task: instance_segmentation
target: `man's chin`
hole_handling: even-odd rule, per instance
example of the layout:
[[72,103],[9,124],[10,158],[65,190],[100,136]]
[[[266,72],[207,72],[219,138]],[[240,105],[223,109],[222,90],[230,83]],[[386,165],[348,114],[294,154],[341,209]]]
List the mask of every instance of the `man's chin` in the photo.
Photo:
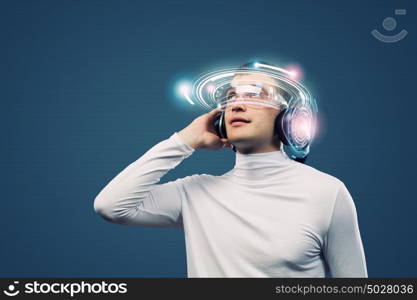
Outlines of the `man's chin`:
[[244,148],[249,147],[254,144],[256,144],[256,139],[250,136],[233,136],[227,139],[232,144],[239,148],[242,147]]
[[251,140],[250,136],[240,135],[232,134],[228,134],[228,140],[233,143],[247,142],[247,141]]

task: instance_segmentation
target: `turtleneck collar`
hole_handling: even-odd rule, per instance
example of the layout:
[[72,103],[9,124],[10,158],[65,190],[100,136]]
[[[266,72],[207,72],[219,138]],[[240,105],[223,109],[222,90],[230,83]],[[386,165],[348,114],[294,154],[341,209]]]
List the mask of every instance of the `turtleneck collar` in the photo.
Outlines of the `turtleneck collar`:
[[272,167],[276,167],[288,161],[290,159],[280,150],[275,151],[250,154],[244,154],[236,152],[235,160],[235,164],[234,169],[255,169]]
[[291,163],[291,159],[287,157],[287,155],[280,150],[275,151],[250,154],[243,154],[236,151],[235,158],[235,165],[233,169],[229,172],[229,176],[233,174],[233,177],[236,177],[244,179],[265,179],[265,176],[269,176],[280,172]]

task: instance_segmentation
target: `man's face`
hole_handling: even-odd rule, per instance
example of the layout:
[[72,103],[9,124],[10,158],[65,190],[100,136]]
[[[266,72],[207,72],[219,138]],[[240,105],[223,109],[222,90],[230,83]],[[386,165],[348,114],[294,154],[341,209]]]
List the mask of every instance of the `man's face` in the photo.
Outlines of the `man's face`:
[[[262,101],[269,102],[275,90],[276,82],[271,77],[261,74],[241,74],[235,76],[232,82],[233,88],[228,91],[228,104],[225,109],[225,118],[228,140],[239,149],[259,147],[267,148],[271,146],[276,137],[274,139],[274,127],[275,119],[279,112],[279,109],[252,103],[241,103],[248,101],[250,102],[251,98],[262,103]],[[259,94],[250,94],[251,86],[253,86],[254,90],[259,89]],[[234,120],[238,117],[243,118],[247,122],[241,122]]]

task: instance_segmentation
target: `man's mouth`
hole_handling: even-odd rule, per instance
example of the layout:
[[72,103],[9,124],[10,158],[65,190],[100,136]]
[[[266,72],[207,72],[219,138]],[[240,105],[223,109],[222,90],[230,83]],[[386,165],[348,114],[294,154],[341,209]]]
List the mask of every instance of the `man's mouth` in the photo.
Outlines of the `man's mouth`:
[[246,119],[239,117],[234,117],[230,122],[231,126],[240,126],[250,123],[250,121]]

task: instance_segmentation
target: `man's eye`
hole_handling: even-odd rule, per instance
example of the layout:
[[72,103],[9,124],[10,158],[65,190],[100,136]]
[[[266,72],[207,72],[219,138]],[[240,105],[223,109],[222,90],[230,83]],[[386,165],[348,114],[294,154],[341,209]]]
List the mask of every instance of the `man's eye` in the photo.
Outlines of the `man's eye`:
[[226,100],[229,100],[234,99],[235,95],[236,94],[230,93],[232,94],[228,94],[226,98],[228,99]]

